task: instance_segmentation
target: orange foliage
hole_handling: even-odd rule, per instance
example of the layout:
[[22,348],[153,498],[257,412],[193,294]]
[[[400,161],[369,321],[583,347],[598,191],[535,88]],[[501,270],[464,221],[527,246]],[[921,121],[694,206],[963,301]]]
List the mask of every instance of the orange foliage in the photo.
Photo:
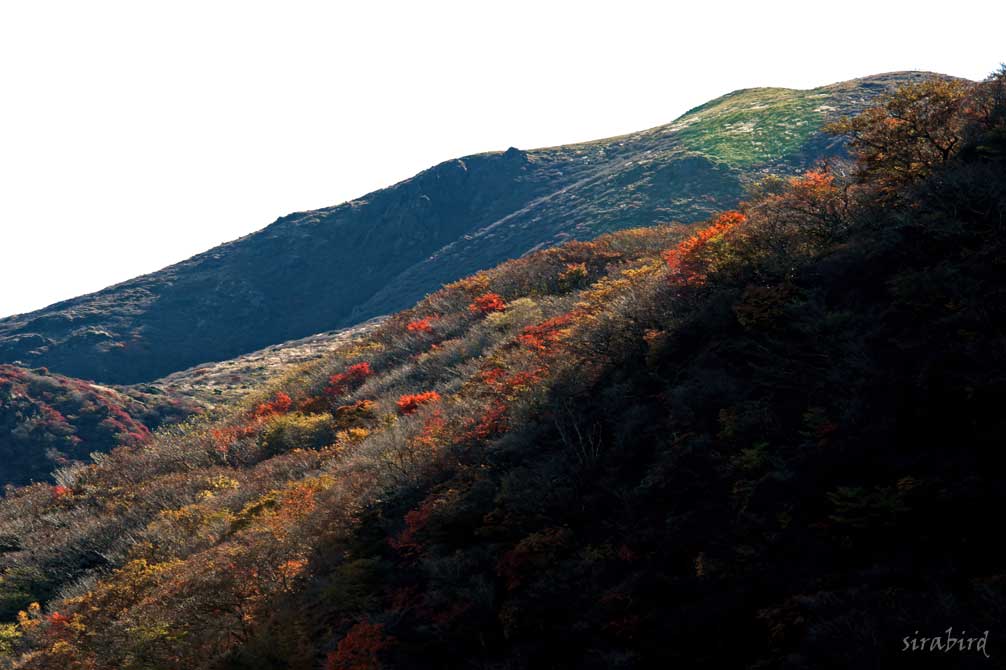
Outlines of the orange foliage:
[[568,326],[574,322],[574,314],[568,313],[553,318],[536,325],[525,327],[518,339],[522,344],[530,349],[542,352],[550,352],[568,330]]
[[406,329],[408,332],[419,333],[431,333],[433,329],[432,324],[440,318],[437,316],[430,316],[420,319],[411,321],[407,324]]
[[830,192],[834,187],[834,176],[828,169],[820,168],[822,169],[810,170],[799,176],[790,177],[788,181],[791,188],[798,193],[806,193],[810,194],[823,191]]
[[359,622],[350,629],[339,643],[336,650],[329,654],[326,665],[326,670],[381,670],[380,653],[393,643],[395,639],[384,634],[383,625],[364,622]]
[[402,395],[397,402],[398,413],[405,415],[413,413],[422,405],[441,401],[441,396],[435,391],[422,392],[424,393]]
[[222,428],[212,429],[211,434],[216,450],[222,453],[226,453],[231,445],[239,439],[247,437],[253,434],[256,428],[256,424],[247,424],[249,425],[231,426],[226,426]]
[[721,239],[738,226],[746,222],[747,218],[742,212],[728,211],[721,214],[708,226],[680,243],[675,247],[665,252],[664,256],[673,280],[686,285],[701,285],[705,281],[709,268],[708,259],[703,258],[703,251]]
[[434,410],[425,420],[420,435],[413,440],[414,446],[420,446],[431,449],[435,448],[447,427],[447,422],[440,410]]
[[585,281],[588,276],[588,270],[585,262],[577,263],[565,263],[565,269],[559,274],[558,281],[561,289],[568,290],[573,289]]
[[468,307],[469,311],[474,314],[484,315],[490,313],[504,311],[506,308],[506,304],[502,297],[495,293],[486,293],[477,297]]

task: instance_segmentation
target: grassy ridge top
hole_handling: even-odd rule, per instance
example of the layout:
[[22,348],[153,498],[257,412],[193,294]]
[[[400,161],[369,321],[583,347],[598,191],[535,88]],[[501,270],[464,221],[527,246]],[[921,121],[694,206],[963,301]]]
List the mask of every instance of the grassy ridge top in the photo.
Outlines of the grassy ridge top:
[[806,91],[778,88],[759,88],[735,92],[690,111],[671,126],[685,148],[739,167],[765,162],[798,151],[836,108],[828,104],[831,96],[821,89]]

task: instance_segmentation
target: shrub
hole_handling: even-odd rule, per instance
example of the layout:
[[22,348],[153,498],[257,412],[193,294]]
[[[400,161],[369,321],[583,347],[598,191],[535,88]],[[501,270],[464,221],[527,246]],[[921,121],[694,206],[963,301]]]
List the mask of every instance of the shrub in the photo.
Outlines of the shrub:
[[411,321],[407,324],[406,329],[408,332],[422,334],[428,334],[432,332],[433,328],[432,324],[439,318],[435,316],[431,316]]
[[481,315],[505,311],[506,304],[502,297],[495,293],[486,293],[479,296],[470,304],[468,308],[471,313]]
[[360,386],[366,379],[375,374],[369,362],[362,362],[352,365],[343,372],[335,374],[330,377],[328,385],[325,389],[326,395],[333,397],[344,395]]
[[435,391],[422,392],[424,393],[402,395],[397,402],[397,407],[399,414],[405,415],[414,413],[421,405],[440,402],[441,398],[440,394]]
[[300,413],[293,413],[272,419],[262,431],[259,440],[269,455],[277,454],[296,449],[317,449],[331,444],[335,439],[336,427],[331,417],[326,414],[305,415]]

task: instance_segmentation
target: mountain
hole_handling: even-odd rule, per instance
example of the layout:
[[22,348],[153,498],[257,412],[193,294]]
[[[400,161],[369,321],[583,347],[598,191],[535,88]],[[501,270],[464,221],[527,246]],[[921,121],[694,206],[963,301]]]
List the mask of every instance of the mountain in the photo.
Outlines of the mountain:
[[614,230],[669,221],[692,223],[737,204],[745,185],[768,173],[794,174],[823,157],[843,152],[840,141],[819,132],[823,122],[862,110],[898,84],[921,79],[925,73],[909,72],[875,76],[804,91],[773,88],[738,91],[696,108],[669,125],[606,140],[528,151],[514,149],[447,161],[398,184],[335,207],[285,216],[262,230],[157,272],[31,313],[0,319],[0,361],[47,367],[62,374],[114,383],[149,381],[201,363],[227,359],[274,344],[349,325],[408,306],[442,284],[533,250]]
[[829,127],[847,138],[854,165],[765,180],[737,210],[720,211],[699,225],[653,225],[556,245],[447,284],[412,307],[335,343],[331,350],[206,415],[56,475],[61,487],[40,483],[10,491],[0,502],[0,667],[7,669],[310,670],[466,668],[731,668],[803,670],[906,667],[987,668],[1006,620],[1006,575],[995,530],[1004,504],[1006,332],[1006,72],[1005,68],[983,83],[935,80],[903,88],[887,103]]

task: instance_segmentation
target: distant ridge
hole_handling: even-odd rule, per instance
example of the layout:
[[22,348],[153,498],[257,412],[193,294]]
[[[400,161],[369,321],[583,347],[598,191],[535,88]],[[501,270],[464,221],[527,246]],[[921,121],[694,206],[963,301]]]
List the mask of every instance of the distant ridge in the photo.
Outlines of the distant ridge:
[[533,250],[573,239],[590,239],[603,232],[668,221],[696,222],[739,201],[745,184],[767,173],[793,173],[844,149],[835,139],[819,133],[825,121],[862,110],[896,85],[937,74],[897,71],[803,91],[765,87],[734,92],[695,108],[668,125],[604,140],[525,151],[514,148],[446,161],[400,183],[337,206],[284,216],[268,227],[151,274],[30,313],[0,320],[0,361],[45,366],[59,373],[114,383],[148,381],[201,363],[231,358],[276,343],[351,325],[407,306],[444,283]]

